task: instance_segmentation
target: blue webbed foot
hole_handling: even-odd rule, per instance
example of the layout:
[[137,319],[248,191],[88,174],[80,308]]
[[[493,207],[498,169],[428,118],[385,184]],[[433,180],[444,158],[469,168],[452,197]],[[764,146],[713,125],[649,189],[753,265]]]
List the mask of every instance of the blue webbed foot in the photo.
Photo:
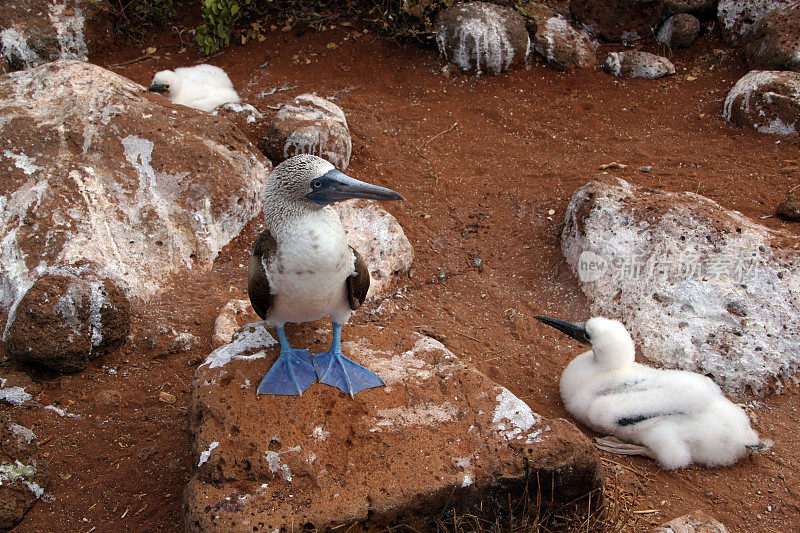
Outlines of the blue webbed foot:
[[386,386],[384,382],[378,375],[346,357],[342,354],[340,346],[341,334],[341,325],[333,323],[333,340],[331,348],[328,352],[313,355],[313,362],[320,382],[335,387],[352,396],[365,389],[382,386]]
[[343,355],[341,351],[335,352],[331,351],[313,355],[314,364],[320,382],[337,388],[353,396],[362,390],[385,385],[384,381],[376,374]]
[[306,389],[317,380],[317,376],[312,357],[309,351],[304,349],[294,349],[290,347],[282,328],[278,328],[278,334],[281,345],[280,355],[261,382],[258,388],[258,394],[289,395],[296,395],[301,396]]

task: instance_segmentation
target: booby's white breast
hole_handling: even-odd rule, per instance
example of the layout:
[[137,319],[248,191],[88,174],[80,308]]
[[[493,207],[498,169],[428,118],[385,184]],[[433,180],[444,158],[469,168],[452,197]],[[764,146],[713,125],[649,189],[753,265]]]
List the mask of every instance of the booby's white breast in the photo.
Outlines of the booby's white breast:
[[304,216],[274,230],[277,245],[277,252],[273,260],[264,265],[274,299],[272,308],[267,319],[272,325],[281,325],[286,322],[306,322],[329,316],[340,325],[346,323],[352,312],[347,298],[346,279],[355,272],[355,257],[348,245],[340,219],[332,208],[326,207],[308,213]]

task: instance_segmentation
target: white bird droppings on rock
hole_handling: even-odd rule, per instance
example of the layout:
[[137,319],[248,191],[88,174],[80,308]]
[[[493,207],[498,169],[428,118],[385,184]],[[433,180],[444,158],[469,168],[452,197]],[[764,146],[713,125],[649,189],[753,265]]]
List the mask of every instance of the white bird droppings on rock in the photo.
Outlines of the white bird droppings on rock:
[[800,73],[785,71],[767,71],[753,70],[741,78],[729,92],[724,103],[723,116],[726,120],[742,127],[751,127],[763,133],[790,135],[800,133]]
[[526,444],[541,442],[541,429],[532,429],[541,422],[541,417],[532,411],[530,407],[506,388],[499,387],[500,391],[496,398],[497,404],[493,416],[492,425],[509,440],[524,438]]
[[233,337],[230,343],[222,346],[211,352],[201,366],[208,365],[210,369],[221,367],[235,359],[254,359],[261,358],[266,356],[266,352],[262,350],[252,355],[244,356],[240,355],[241,353],[249,350],[267,348],[277,343],[267,330],[263,322],[255,322],[242,327]]
[[219,442],[213,441],[215,442],[210,443],[208,449],[202,452],[199,459],[198,466],[199,467],[203,465],[210,458],[211,452],[219,446]]

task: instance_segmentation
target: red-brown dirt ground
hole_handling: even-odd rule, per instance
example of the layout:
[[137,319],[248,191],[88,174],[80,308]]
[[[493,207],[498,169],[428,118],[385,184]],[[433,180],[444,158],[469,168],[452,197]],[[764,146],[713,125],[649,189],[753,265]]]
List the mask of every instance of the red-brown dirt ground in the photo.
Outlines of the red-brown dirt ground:
[[[800,226],[770,216],[791,189],[800,185],[799,138],[768,135],[733,127],[720,118],[725,94],[747,70],[738,56],[711,33],[689,50],[668,52],[679,73],[661,80],[620,80],[600,71],[557,72],[536,58],[526,66],[499,76],[442,75],[443,62],[433,50],[391,43],[357,26],[321,32],[267,31],[266,40],[235,46],[205,60],[192,45],[181,47],[175,29],[166,28],[139,47],[124,45],[91,61],[146,85],[155,71],[205,61],[225,68],[244,100],[271,114],[270,108],[308,91],[334,100],[346,113],[354,142],[349,175],[399,190],[407,201],[385,204],[405,229],[416,253],[412,274],[398,281],[400,311],[390,317],[371,317],[369,306],[356,313],[344,335],[377,336],[380,323],[390,321],[410,331],[424,329],[545,416],[570,418],[559,400],[558,379],[563,368],[582,348],[532,318],[538,313],[577,321],[588,318],[588,305],[561,254],[559,240],[565,209],[572,192],[612,161],[627,164],[627,169],[606,171],[634,183],[674,191],[692,190],[772,227],[800,234]],[[60,376],[33,374],[42,383],[41,405],[56,404],[84,418],[61,417],[38,407],[15,408],[12,419],[33,429],[50,464],[52,501],[39,501],[14,531],[182,531],[181,498],[191,470],[186,424],[187,396],[197,360],[210,352],[215,316],[229,298],[246,298],[246,272],[250,246],[262,223],[258,217],[222,252],[211,271],[165,282],[163,295],[148,302],[148,313],[135,315],[132,337],[122,349],[96,361],[83,373]],[[663,471],[647,458],[602,455],[610,471],[625,474],[625,486],[637,493],[627,531],[642,531],[697,508],[710,513],[734,532],[787,532],[800,530],[800,447],[798,443],[798,388],[794,385],[756,402],[757,430],[776,443],[771,451],[726,468]],[[161,323],[195,335],[201,342],[189,351],[165,355],[151,332]],[[296,344],[312,348],[330,341],[313,333],[322,322],[288,328]],[[97,402],[99,391],[110,389],[121,392],[120,403]],[[154,58],[136,61],[148,46],[159,47]],[[175,404],[158,400],[161,390],[176,396]],[[265,95],[271,88],[298,87]]]

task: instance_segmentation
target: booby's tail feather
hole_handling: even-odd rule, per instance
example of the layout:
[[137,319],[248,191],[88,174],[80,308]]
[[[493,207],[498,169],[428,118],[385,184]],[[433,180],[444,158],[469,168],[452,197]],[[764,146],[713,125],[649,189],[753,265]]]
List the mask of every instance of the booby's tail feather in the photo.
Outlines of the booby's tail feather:
[[258,394],[291,395],[302,396],[303,392],[316,381],[317,377],[310,352],[304,349],[289,349],[282,352],[267,374],[262,380],[258,388]]
[[313,355],[314,366],[317,372],[319,382],[335,387],[353,396],[362,390],[375,387],[384,386],[384,382],[378,375],[346,357],[340,352],[332,351]]
[[761,439],[758,443],[751,445],[745,445],[749,452],[754,453],[758,453],[762,452],[767,451],[774,445],[774,441],[767,439]]

